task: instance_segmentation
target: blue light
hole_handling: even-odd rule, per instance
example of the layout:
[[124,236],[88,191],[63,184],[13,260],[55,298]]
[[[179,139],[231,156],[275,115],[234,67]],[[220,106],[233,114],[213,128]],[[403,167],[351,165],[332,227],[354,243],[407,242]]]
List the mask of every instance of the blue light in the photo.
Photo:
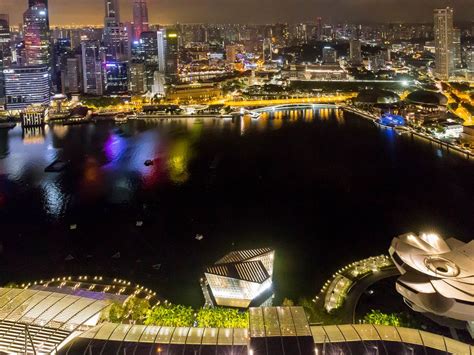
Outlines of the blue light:
[[390,114],[384,114],[380,119],[380,124],[387,126],[402,126],[406,125],[406,121],[404,117],[396,115]]

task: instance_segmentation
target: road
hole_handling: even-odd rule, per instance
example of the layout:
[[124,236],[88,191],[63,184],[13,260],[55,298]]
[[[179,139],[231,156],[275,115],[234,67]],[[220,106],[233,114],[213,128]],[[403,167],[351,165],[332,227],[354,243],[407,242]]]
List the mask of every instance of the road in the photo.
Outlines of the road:
[[370,275],[360,280],[356,281],[354,285],[350,290],[341,309],[341,313],[345,324],[356,324],[355,314],[358,303],[360,298],[369,287],[378,282],[384,279],[399,275],[398,269],[394,266],[387,268],[379,271],[379,272],[370,274]]

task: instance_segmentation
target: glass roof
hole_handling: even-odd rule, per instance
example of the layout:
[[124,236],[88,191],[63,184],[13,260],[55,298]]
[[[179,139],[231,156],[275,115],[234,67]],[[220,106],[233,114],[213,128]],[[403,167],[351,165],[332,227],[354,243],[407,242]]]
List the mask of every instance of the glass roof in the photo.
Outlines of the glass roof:
[[415,329],[388,326],[364,324],[355,324],[356,325],[322,326],[311,326],[311,330],[315,344],[343,343],[373,341],[400,342],[407,344],[411,344],[455,354],[469,354],[474,353],[474,348],[467,344],[435,334]]

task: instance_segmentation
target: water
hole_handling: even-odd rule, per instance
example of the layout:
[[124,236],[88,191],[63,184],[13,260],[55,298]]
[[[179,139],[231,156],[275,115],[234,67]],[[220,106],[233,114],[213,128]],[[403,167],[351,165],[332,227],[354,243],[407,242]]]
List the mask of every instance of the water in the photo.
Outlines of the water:
[[[197,306],[203,303],[198,281],[205,267],[233,249],[269,246],[276,248],[275,288],[277,300],[315,295],[328,277],[345,263],[386,252],[393,236],[410,231],[433,230],[467,241],[472,239],[474,200],[474,171],[472,163],[457,155],[452,155],[426,142],[379,128],[360,118],[334,110],[325,109],[317,111],[294,111],[263,116],[260,120],[228,121],[218,119],[147,122],[134,121],[121,126],[110,123],[79,126],[55,126],[44,131],[0,130],[0,282],[21,281],[68,275],[100,275],[124,278],[144,284],[170,300]],[[60,173],[45,173],[43,169],[56,159],[71,160],[71,167]],[[144,161],[154,158],[154,165],[146,168]],[[205,236],[201,242],[195,239],[197,233]],[[136,227],[137,221],[143,221],[143,227]],[[69,229],[72,224],[78,225],[76,230]],[[161,264],[160,271],[152,267]],[[70,254],[74,259],[65,261]]]

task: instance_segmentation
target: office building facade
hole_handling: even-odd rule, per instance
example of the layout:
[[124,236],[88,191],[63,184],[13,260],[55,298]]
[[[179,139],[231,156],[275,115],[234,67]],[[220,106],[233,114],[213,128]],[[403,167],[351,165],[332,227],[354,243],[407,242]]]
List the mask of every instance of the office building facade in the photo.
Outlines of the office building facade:
[[38,65],[50,65],[51,54],[49,25],[47,8],[42,4],[38,4],[27,9],[27,10],[24,14],[24,32],[25,54],[25,60],[27,65],[35,66]]
[[133,14],[134,40],[140,40],[142,32],[147,32],[149,29],[148,11],[147,4],[147,0],[134,0],[133,7]]
[[22,110],[33,104],[48,105],[50,101],[50,76],[49,67],[45,66],[30,66],[28,67],[12,67],[8,69],[4,69],[3,72],[5,83],[6,107],[9,110]]
[[440,79],[445,80],[449,79],[454,67],[453,54],[453,39],[454,35],[453,20],[454,12],[452,8],[447,7],[447,8],[434,10],[434,25],[435,47],[435,75]]
[[83,78],[82,79],[83,91],[85,94],[96,95],[100,96],[104,94],[103,81],[103,76],[102,63],[99,56],[100,44],[98,41],[83,41],[81,45],[82,73]]

